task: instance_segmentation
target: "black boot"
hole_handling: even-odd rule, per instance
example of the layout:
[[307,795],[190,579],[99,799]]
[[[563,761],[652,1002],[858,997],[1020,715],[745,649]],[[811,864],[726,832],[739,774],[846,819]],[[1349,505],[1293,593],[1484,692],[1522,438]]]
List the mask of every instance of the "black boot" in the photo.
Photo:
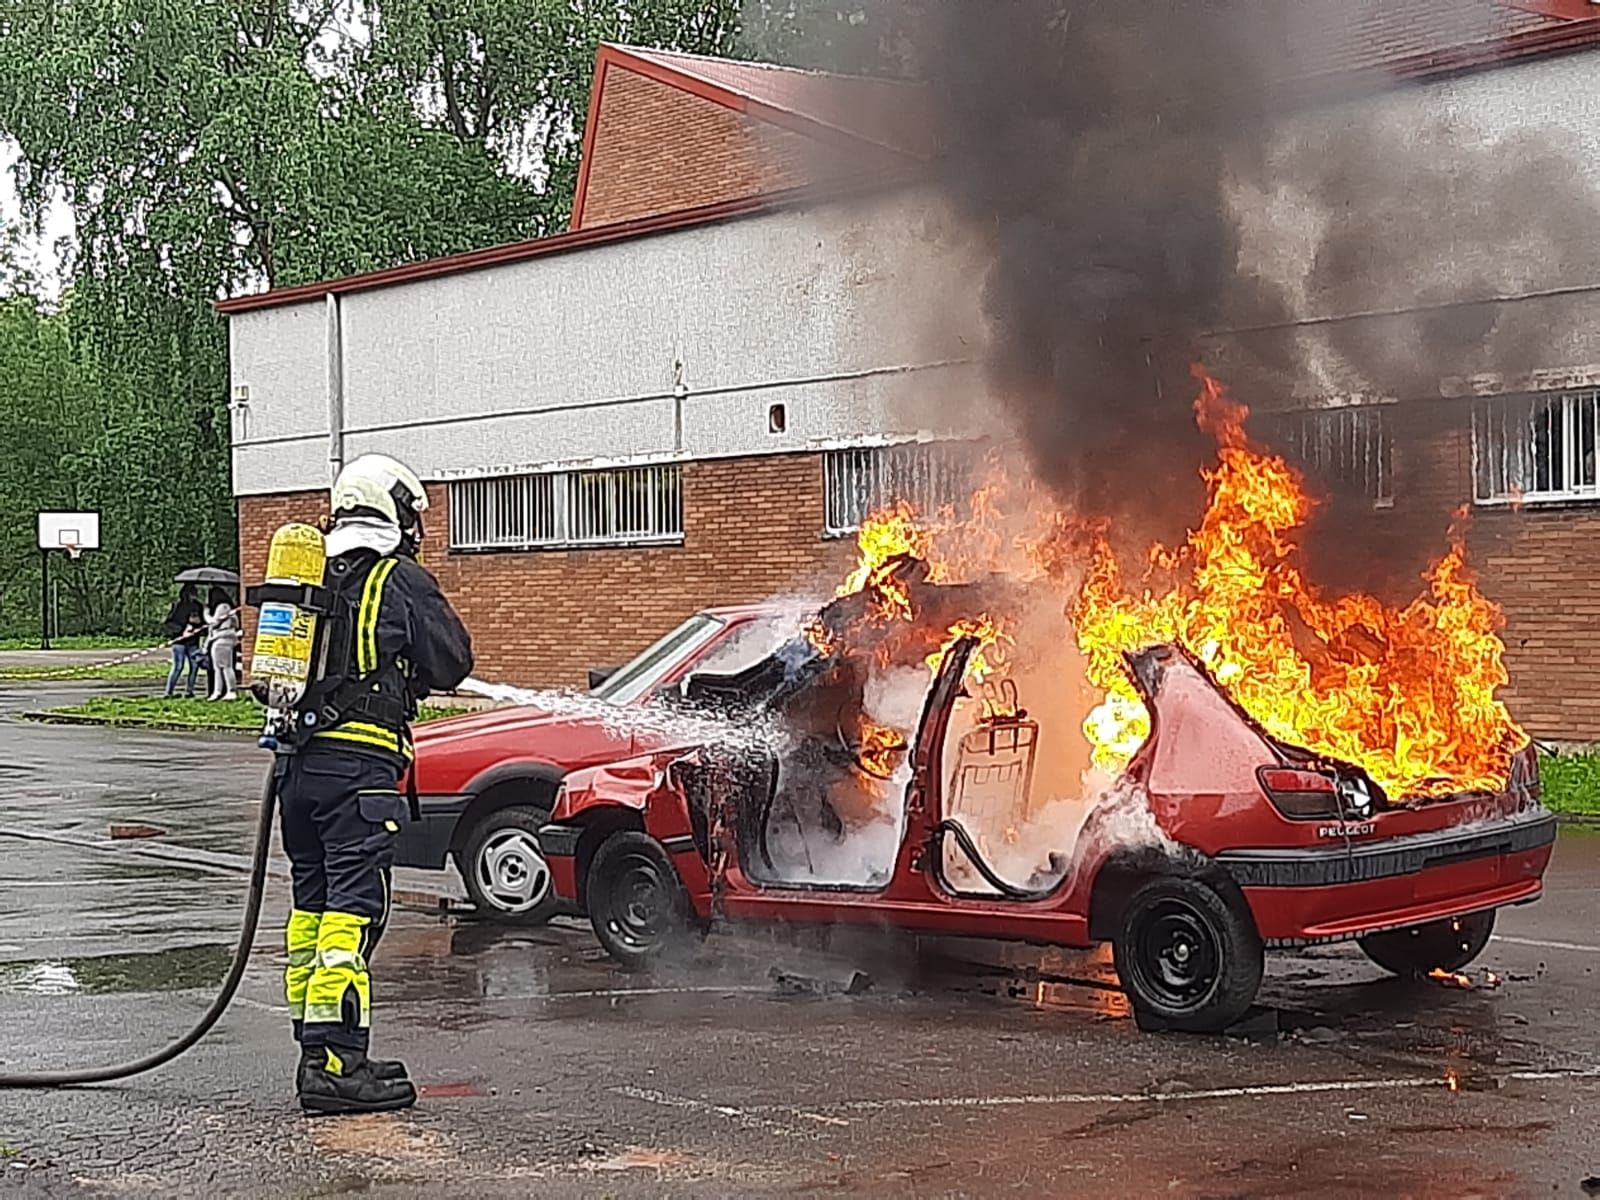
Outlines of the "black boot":
[[[298,1078],[298,1091],[302,1110],[314,1115],[383,1112],[408,1108],[416,1102],[414,1086],[405,1078],[382,1077],[377,1072],[377,1064],[358,1053],[340,1054],[318,1048],[309,1048],[303,1051]],[[389,1071],[402,1066],[391,1063],[385,1065]]]
[[[367,1058],[367,1062],[378,1079],[393,1080],[409,1078],[409,1073],[404,1063],[398,1060],[388,1060]],[[321,1050],[309,1051],[302,1049],[299,1071],[302,1075],[309,1064],[320,1068],[323,1061]],[[294,1037],[297,1044],[301,1043],[303,1034],[303,1023],[297,1019],[293,1024]]]

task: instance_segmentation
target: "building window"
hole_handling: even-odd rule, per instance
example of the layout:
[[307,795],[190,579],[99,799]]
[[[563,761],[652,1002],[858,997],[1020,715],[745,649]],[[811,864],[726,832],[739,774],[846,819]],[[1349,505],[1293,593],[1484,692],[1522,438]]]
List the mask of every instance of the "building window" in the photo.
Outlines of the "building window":
[[1600,388],[1549,395],[1493,398],[1476,402],[1473,413],[1473,455],[1476,502],[1483,504],[1585,500],[1600,497],[1600,483],[1597,479],[1597,448],[1600,444]]
[[679,464],[666,464],[591,471],[549,473],[457,481],[449,485],[450,549],[461,551],[508,550],[675,543],[683,538],[681,475]]
[[1393,504],[1393,446],[1390,417],[1387,407],[1370,406],[1334,408],[1265,415],[1270,441],[1306,470],[1307,474],[1336,491],[1363,497],[1382,508]]
[[919,513],[930,514],[959,503],[970,491],[970,446],[932,443],[831,450],[826,453],[824,465],[826,534],[843,535],[856,531],[870,514],[902,501],[911,504]]

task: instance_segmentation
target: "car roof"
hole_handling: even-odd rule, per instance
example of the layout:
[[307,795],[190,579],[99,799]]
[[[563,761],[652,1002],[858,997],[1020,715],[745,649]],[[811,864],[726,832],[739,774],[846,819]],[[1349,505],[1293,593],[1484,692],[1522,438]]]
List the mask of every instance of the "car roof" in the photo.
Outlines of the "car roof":
[[823,602],[798,599],[789,599],[780,601],[767,601],[742,605],[712,607],[700,610],[706,614],[724,620],[740,620],[773,616],[783,616],[814,612]]

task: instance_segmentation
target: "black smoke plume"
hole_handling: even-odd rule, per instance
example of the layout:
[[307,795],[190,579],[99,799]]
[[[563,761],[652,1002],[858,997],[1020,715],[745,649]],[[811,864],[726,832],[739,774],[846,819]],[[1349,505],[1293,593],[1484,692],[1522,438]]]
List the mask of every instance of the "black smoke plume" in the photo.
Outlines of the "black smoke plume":
[[[896,58],[930,86],[940,191],[993,255],[982,298],[996,339],[989,362],[993,394],[1006,407],[1037,475],[1082,514],[1107,517],[1134,544],[1179,538],[1203,508],[1201,471],[1216,447],[1193,423],[1191,365],[1203,358],[1253,411],[1360,391],[1440,404],[1440,379],[1494,371],[1512,375],[1540,366],[1563,331],[1536,307],[1457,303],[1593,278],[1600,261],[1600,204],[1568,154],[1535,131],[1486,145],[1481,131],[1449,125],[1416,85],[1371,74],[1352,82],[1339,71],[1366,40],[1403,37],[1412,25],[1438,46],[1493,39],[1534,18],[1491,0],[887,0],[863,8],[863,29],[891,33]],[[1448,511],[1463,499],[1418,486],[1387,529],[1396,563],[1375,555],[1355,514],[1372,506],[1364,496],[1330,496],[1306,549],[1328,568],[1397,564],[1414,581],[1412,547],[1436,553]],[[1368,314],[1364,319],[1294,330],[1296,319]],[[1415,107],[1370,102],[1385,89]],[[1251,432],[1271,443],[1273,423],[1260,419]],[[1284,269],[1258,271],[1263,254]]]

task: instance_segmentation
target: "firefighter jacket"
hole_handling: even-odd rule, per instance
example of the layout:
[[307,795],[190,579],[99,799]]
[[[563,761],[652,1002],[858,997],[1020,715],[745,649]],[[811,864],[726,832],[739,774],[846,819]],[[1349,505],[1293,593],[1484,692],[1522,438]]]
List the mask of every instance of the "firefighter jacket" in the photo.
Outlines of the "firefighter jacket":
[[420,701],[433,692],[453,689],[465,679],[474,665],[469,634],[428,570],[405,556],[381,556],[366,548],[328,560],[328,583],[336,597],[336,619],[330,623],[321,678],[308,691],[304,707],[317,715],[311,743],[408,760],[411,756],[409,725]]

